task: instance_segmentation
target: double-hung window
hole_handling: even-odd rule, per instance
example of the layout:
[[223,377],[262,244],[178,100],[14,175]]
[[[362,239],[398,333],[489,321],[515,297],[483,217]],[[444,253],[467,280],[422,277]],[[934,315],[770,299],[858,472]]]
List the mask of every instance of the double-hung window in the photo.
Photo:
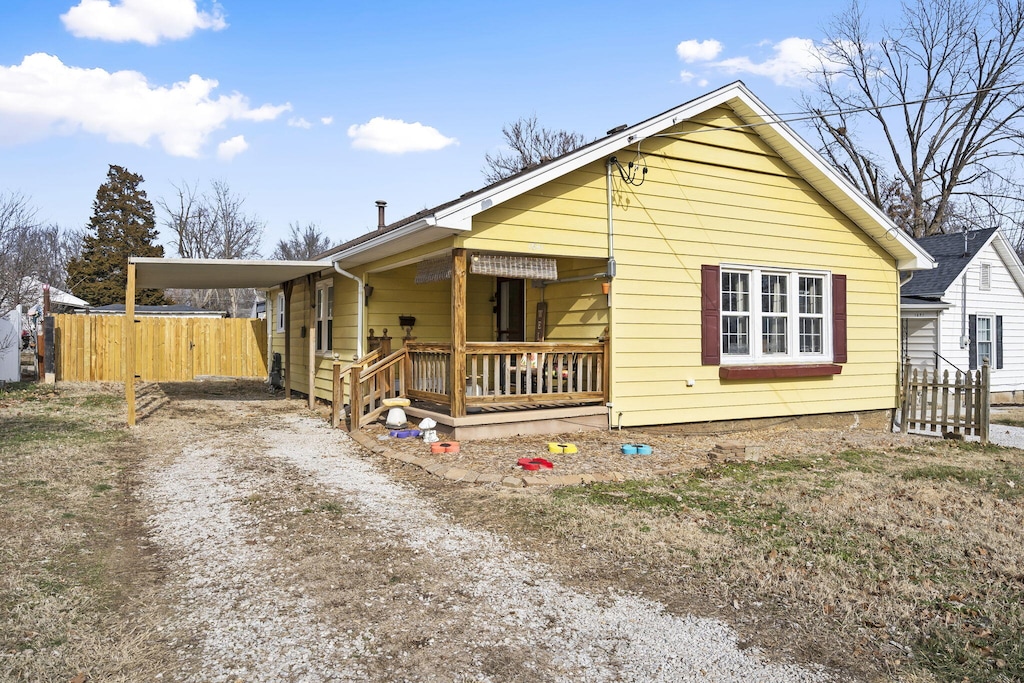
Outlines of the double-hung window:
[[334,291],[333,280],[325,280],[317,283],[315,308],[316,312],[316,352],[321,353],[326,353],[333,350],[333,323]]
[[826,362],[831,360],[829,293],[829,275],[825,273],[768,268],[723,266],[720,271],[721,313],[721,363],[760,363]]
[[285,296],[284,292],[278,292],[276,299],[275,311],[276,317],[276,330],[279,334],[285,331]]
[[976,319],[976,350],[973,367],[981,367],[985,358],[989,360],[990,365],[995,365],[995,357],[993,354],[993,343],[995,338],[994,331],[994,321],[992,316],[982,315],[978,315]]

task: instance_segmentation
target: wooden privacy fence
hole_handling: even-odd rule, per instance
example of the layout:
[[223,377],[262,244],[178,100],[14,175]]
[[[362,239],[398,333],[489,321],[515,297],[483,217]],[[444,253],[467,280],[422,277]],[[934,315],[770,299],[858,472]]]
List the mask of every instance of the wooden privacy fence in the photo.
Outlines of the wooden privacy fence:
[[[136,356],[136,374],[141,381],[190,381],[199,376],[219,376],[245,378],[264,378],[268,377],[267,360],[267,321],[259,319],[143,317],[135,320]],[[55,330],[56,379],[66,381],[124,381],[123,349],[123,315],[54,315]]]
[[986,357],[980,370],[964,372],[957,370],[951,380],[948,368],[941,373],[936,369],[910,367],[909,363],[903,366],[902,408],[902,432],[907,433],[912,431],[937,434],[974,435],[981,437],[982,443],[988,443],[990,422],[990,367]]

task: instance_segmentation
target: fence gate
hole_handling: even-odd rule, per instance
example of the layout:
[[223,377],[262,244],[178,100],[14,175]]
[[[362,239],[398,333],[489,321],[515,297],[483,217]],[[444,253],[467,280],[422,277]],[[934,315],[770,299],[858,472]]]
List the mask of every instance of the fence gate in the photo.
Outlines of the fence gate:
[[962,372],[957,369],[951,381],[949,370],[943,370],[941,374],[937,369],[921,368],[911,368],[909,362],[903,366],[902,415],[902,432],[907,433],[914,432],[930,434],[975,435],[981,438],[982,443],[988,443],[990,422],[990,372],[989,361],[985,358],[981,370]]
[[[251,319],[143,317],[136,320],[136,371],[141,381],[189,381],[203,375],[245,378],[266,378],[268,374],[266,357],[267,335],[266,320]],[[63,314],[55,316],[56,379],[66,381],[124,381],[123,350],[123,316]]]

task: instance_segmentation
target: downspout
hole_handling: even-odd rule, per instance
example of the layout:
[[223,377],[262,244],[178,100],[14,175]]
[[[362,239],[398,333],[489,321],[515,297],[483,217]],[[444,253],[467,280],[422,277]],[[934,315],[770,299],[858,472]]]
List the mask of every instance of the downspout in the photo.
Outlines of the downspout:
[[356,357],[360,359],[363,355],[363,317],[364,299],[363,282],[361,278],[340,268],[337,261],[333,261],[332,264],[337,273],[354,280],[357,284],[356,290],[357,314]]
[[[613,197],[613,180],[612,167],[618,162],[613,155],[606,160],[607,223],[608,235],[608,248],[607,277],[612,280],[616,277],[616,266],[614,246]],[[607,398],[606,408],[608,408],[609,432],[612,428],[612,412],[614,405],[614,386],[612,382],[613,365],[611,357],[605,359],[605,365],[607,369],[605,380],[608,384],[606,392]],[[608,336],[605,345],[606,352],[610,357],[614,338],[613,329],[613,311],[611,303],[611,295],[610,291],[607,298],[608,308]],[[619,428],[621,429],[622,412],[618,417]]]
[[608,240],[608,253],[607,276],[613,279],[616,274],[616,267],[614,247],[613,201],[613,181],[612,170],[613,166],[616,162],[616,158],[613,156],[606,161],[607,181],[607,218]]

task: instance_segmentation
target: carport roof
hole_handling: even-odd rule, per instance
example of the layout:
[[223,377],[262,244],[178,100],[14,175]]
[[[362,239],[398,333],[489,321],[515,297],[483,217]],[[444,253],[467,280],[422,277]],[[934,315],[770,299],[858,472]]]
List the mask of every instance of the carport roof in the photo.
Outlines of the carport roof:
[[306,275],[332,269],[331,261],[294,261],[211,259],[179,259],[135,257],[129,260],[136,265],[136,289],[212,289],[245,288],[267,289]]

